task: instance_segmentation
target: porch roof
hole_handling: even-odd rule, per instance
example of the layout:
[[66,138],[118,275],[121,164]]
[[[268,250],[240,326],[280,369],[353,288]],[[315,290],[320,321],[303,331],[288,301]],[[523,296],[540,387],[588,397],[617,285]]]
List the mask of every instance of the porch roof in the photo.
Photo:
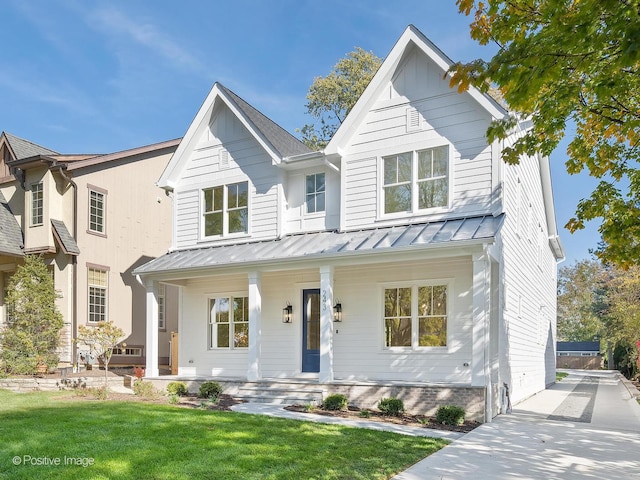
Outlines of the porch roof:
[[276,261],[289,261],[303,258],[335,258],[364,253],[390,253],[395,250],[403,251],[431,246],[453,246],[470,242],[477,243],[487,242],[494,239],[501,225],[504,214],[497,216],[488,215],[363,230],[342,232],[334,231],[295,234],[272,240],[229,245],[221,245],[170,252],[135,269],[133,275],[142,275],[236,265],[270,263]]

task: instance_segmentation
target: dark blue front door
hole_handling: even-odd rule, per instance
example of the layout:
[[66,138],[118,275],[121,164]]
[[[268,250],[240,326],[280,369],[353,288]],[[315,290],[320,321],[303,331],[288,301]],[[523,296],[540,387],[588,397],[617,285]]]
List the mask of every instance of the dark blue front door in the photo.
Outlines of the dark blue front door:
[[320,289],[308,289],[303,291],[303,300],[302,359],[302,372],[319,372],[320,348]]

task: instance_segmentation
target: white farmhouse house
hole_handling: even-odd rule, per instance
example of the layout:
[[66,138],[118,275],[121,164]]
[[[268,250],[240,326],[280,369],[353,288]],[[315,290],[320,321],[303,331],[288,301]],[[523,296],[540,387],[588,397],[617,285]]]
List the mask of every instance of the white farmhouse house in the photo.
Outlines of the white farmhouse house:
[[487,144],[485,132],[490,122],[509,113],[494,100],[473,88],[462,94],[451,88],[445,73],[452,62],[416,28],[409,25],[324,151],[314,152],[218,82],[213,87],[158,183],[175,197],[172,250],[134,271],[147,288],[147,375],[157,376],[157,289],[160,282],[177,286],[180,290],[178,377],[189,380],[216,379],[232,391],[294,388],[346,394],[352,403],[373,408],[382,397],[399,396],[410,410],[431,413],[442,404],[461,404],[472,418],[488,421],[507,405],[507,386],[514,404],[555,382],[556,262],[564,256],[555,221],[548,157],[524,157],[518,166],[506,166],[501,159],[502,143]]

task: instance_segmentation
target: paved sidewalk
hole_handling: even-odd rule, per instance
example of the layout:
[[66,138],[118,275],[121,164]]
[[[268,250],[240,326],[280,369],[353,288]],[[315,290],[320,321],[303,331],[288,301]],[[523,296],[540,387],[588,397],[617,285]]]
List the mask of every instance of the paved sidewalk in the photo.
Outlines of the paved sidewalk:
[[604,479],[640,479],[640,406],[616,371],[584,371],[569,371],[570,376],[548,389],[517,405],[511,415],[499,415],[492,423],[483,425],[395,477],[394,480],[531,479],[541,480]]

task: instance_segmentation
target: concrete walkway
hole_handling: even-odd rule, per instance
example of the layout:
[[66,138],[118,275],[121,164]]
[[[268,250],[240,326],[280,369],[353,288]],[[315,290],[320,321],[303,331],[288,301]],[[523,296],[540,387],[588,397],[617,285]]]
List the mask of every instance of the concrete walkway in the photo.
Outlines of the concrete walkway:
[[638,392],[628,387],[616,371],[568,371],[569,376],[546,390],[517,405],[512,414],[498,416],[492,423],[483,425],[395,477],[394,480],[531,479],[541,480],[600,479],[640,479],[640,407],[633,395]]

